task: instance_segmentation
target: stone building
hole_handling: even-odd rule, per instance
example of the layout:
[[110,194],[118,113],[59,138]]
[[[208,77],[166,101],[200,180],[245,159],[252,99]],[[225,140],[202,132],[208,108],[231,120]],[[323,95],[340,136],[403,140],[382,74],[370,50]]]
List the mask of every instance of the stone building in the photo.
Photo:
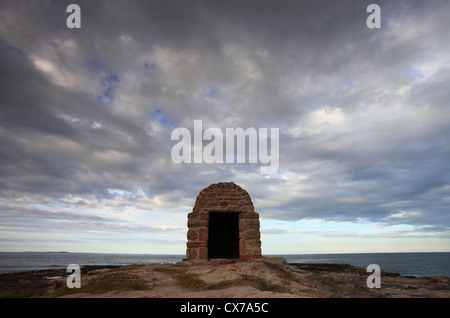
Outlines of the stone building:
[[232,182],[221,183],[213,184],[202,190],[198,195],[192,212],[188,214],[187,249],[186,254],[188,260],[205,260],[213,258],[235,258],[244,261],[262,257],[261,250],[259,214],[254,211],[254,207],[249,194],[239,186]]

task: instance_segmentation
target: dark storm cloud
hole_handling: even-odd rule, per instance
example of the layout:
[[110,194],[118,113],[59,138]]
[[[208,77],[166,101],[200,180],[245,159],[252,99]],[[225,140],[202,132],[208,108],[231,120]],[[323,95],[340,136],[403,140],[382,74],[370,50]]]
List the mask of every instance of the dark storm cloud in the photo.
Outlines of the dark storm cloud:
[[[131,162],[110,163],[104,160],[97,160],[91,155],[95,152],[115,151],[124,152],[137,157],[147,154],[150,150],[150,139],[128,122],[113,116],[99,105],[81,94],[71,92],[52,83],[34,68],[26,58],[15,52],[8,51],[2,54],[1,66],[3,71],[2,107],[0,121],[3,132],[1,138],[3,169],[5,181],[2,185],[4,189],[45,192],[55,187],[58,191],[77,191],[77,188],[70,188],[72,179],[79,172],[93,170],[100,172],[114,169],[136,171],[136,167]],[[90,122],[97,121],[106,123],[105,127],[98,129],[91,128]],[[43,184],[33,183],[33,176],[39,177]],[[59,115],[68,115],[73,121],[69,122]],[[70,149],[73,145],[77,149]],[[52,145],[56,141],[60,143]]]
[[[365,26],[367,1],[78,1],[82,11],[82,29],[70,30],[65,27],[67,1],[2,1],[0,5],[0,166],[2,199],[8,201],[30,194],[56,203],[67,195],[93,195],[100,199],[112,197],[110,189],[133,191],[139,187],[149,198],[173,192],[178,194],[165,204],[172,206],[182,197],[194,200],[199,191],[211,183],[232,180],[247,188],[264,218],[292,220],[318,218],[341,221],[363,220],[396,224],[448,226],[449,168],[449,106],[448,35],[450,6],[444,1],[377,1],[382,9],[382,29],[370,30]],[[280,175],[266,178],[258,174],[257,165],[176,165],[171,162],[171,130],[175,127],[192,128],[194,119],[203,119],[205,127],[280,127]]]

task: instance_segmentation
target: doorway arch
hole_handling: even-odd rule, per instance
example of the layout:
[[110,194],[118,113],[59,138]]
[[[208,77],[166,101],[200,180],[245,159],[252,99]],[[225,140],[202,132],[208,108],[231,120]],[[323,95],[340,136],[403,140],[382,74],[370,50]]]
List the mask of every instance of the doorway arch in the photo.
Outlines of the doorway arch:
[[258,258],[262,257],[261,252],[260,229],[259,214],[254,211],[254,207],[249,193],[233,182],[223,182],[221,183],[213,184],[202,190],[198,195],[192,212],[188,214],[188,224],[186,257],[190,260],[204,260],[221,257],[230,258],[237,258],[242,261]]

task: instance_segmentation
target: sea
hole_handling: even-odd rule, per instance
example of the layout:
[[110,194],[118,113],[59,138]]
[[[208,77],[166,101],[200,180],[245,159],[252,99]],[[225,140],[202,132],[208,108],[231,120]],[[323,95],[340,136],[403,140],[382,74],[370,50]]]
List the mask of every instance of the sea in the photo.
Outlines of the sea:
[[[340,254],[299,254],[263,255],[267,257],[283,257],[290,263],[349,264],[366,269],[369,264],[378,264],[382,272],[398,273],[404,276],[426,277],[431,276],[450,276],[450,253],[428,252],[426,253],[362,253]],[[186,255],[158,254],[123,254],[101,253],[80,253],[58,252],[0,252],[0,273],[23,271],[55,269],[64,268],[71,264],[76,264],[82,267],[88,265],[112,265],[119,266],[135,264],[141,265],[152,264],[173,264],[181,261]]]

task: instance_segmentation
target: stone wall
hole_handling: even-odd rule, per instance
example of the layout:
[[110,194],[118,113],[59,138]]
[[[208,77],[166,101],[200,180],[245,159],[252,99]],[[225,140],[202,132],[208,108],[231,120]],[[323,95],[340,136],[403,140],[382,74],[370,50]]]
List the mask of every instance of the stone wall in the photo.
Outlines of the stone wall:
[[187,259],[192,260],[204,260],[208,259],[208,248],[209,212],[238,212],[239,222],[239,259],[243,261],[261,257],[261,250],[259,214],[254,211],[254,207],[249,194],[239,186],[232,182],[221,183],[213,184],[201,191],[198,195],[192,212],[188,214],[187,250],[186,255]]

